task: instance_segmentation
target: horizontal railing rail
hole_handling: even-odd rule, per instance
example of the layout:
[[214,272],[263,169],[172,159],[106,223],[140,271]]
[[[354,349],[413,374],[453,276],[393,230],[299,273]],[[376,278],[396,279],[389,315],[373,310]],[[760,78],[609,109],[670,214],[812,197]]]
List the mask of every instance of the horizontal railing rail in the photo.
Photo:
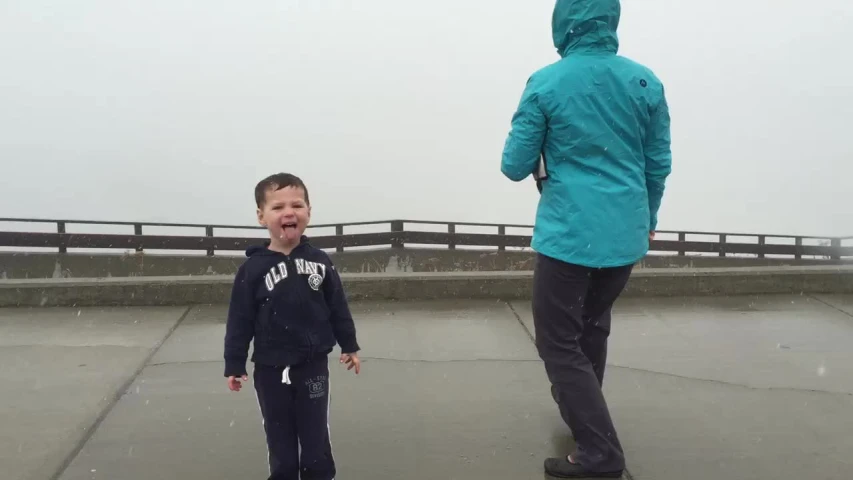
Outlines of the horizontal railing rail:
[[[85,220],[63,220],[12,218],[0,218],[0,247],[29,248],[52,248],[64,253],[71,249],[122,249],[140,252],[148,250],[179,250],[204,251],[209,255],[214,255],[216,251],[239,251],[266,239],[262,234],[250,237],[216,236],[216,230],[262,230],[260,226],[150,222],[120,222]],[[402,248],[408,245],[424,245],[441,246],[451,249],[464,246],[479,247],[490,247],[500,250],[529,247],[532,236],[528,234],[507,234],[507,228],[533,229],[531,225],[407,220],[386,220],[312,225],[308,230],[313,244],[319,248],[341,251],[354,247],[383,247]],[[853,246],[842,245],[842,241],[851,237],[832,237],[765,234],[724,233],[693,231],[660,231],[650,247],[651,252],[672,253],[682,256],[694,254],[741,255],[792,257],[814,256],[837,260],[853,256]],[[133,226],[134,234],[100,233],[68,233],[68,225]],[[2,223],[41,224],[53,224],[55,232],[11,231],[3,230]],[[197,228],[204,230],[204,235],[149,234],[144,231],[151,227]],[[363,233],[346,233],[347,227],[372,226],[387,225],[387,231]],[[445,231],[422,231],[405,227],[428,226],[443,226]],[[490,233],[459,232],[466,227],[496,229]],[[313,235],[310,231],[322,228],[334,228],[334,234]],[[711,239],[688,239],[689,236],[711,237]],[[788,243],[767,243],[779,239],[787,240]],[[816,241],[818,245],[805,245],[805,241]],[[753,238],[754,244],[740,239]],[[660,238],[673,235],[675,239]]]

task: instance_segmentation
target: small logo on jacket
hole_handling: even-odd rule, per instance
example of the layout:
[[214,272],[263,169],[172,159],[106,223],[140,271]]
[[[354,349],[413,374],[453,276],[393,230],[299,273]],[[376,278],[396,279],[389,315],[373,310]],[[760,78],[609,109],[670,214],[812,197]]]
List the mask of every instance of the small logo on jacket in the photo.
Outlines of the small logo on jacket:
[[295,262],[298,274],[308,276],[307,282],[311,289],[318,291],[324,280],[326,272],[326,265],[321,263],[308,261],[301,259],[297,259]]
[[308,284],[313,290],[318,291],[320,286],[323,282],[323,278],[321,275],[314,273],[316,274],[311,274],[308,278]]

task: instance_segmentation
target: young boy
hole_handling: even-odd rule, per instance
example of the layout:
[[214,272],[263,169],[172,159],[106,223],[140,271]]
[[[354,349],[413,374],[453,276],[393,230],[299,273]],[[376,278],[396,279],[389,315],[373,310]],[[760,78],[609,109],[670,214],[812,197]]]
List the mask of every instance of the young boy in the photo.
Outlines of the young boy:
[[239,391],[248,378],[246,364],[250,340],[254,339],[253,361],[255,365],[253,379],[264,424],[269,454],[270,480],[312,480],[332,480],[336,473],[330,440],[328,414],[330,401],[328,355],[338,343],[341,347],[340,362],[360,373],[360,363],[355,329],[340,278],[327,254],[309,244],[304,232],[309,222],[311,210],[307,188],[299,177],[281,172],[258,182],[255,191],[258,222],[269,230],[270,240],[247,250],[247,261],[238,269],[232,291],[224,344],[225,374],[230,391]]

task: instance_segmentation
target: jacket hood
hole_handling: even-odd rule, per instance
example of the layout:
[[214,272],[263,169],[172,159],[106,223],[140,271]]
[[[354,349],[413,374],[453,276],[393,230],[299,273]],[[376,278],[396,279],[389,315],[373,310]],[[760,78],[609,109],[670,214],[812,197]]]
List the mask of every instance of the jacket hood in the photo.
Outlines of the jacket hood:
[[[271,240],[267,240],[260,245],[253,245],[247,248],[245,254],[248,257],[256,256],[273,255],[280,255],[280,252],[273,251],[269,249],[270,241]],[[303,235],[301,237],[299,245],[294,249],[302,247],[309,244],[309,240],[307,236]]]
[[616,53],[618,49],[618,43],[617,30],[621,12],[620,0],[557,0],[552,17],[552,33],[554,45],[561,56],[565,57],[573,53],[588,52]]

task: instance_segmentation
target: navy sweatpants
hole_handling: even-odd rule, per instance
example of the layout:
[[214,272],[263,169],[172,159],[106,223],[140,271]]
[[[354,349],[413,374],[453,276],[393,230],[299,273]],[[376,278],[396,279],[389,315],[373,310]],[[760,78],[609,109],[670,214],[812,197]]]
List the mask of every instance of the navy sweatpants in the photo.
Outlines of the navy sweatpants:
[[597,269],[570,264],[539,254],[534,269],[532,310],[535,330],[535,343],[552,386],[552,394],[559,407],[562,418],[570,428],[577,444],[577,451],[572,453],[572,458],[588,470],[596,472],[615,472],[625,469],[625,458],[602,391],[607,353],[607,343],[611,326],[611,309],[628,282],[633,266]]
[[263,419],[269,454],[270,480],[333,480],[336,473],[331,444],[328,420],[330,400],[328,358],[324,356],[308,363],[287,367],[275,367],[256,364],[253,375],[259,405]]

